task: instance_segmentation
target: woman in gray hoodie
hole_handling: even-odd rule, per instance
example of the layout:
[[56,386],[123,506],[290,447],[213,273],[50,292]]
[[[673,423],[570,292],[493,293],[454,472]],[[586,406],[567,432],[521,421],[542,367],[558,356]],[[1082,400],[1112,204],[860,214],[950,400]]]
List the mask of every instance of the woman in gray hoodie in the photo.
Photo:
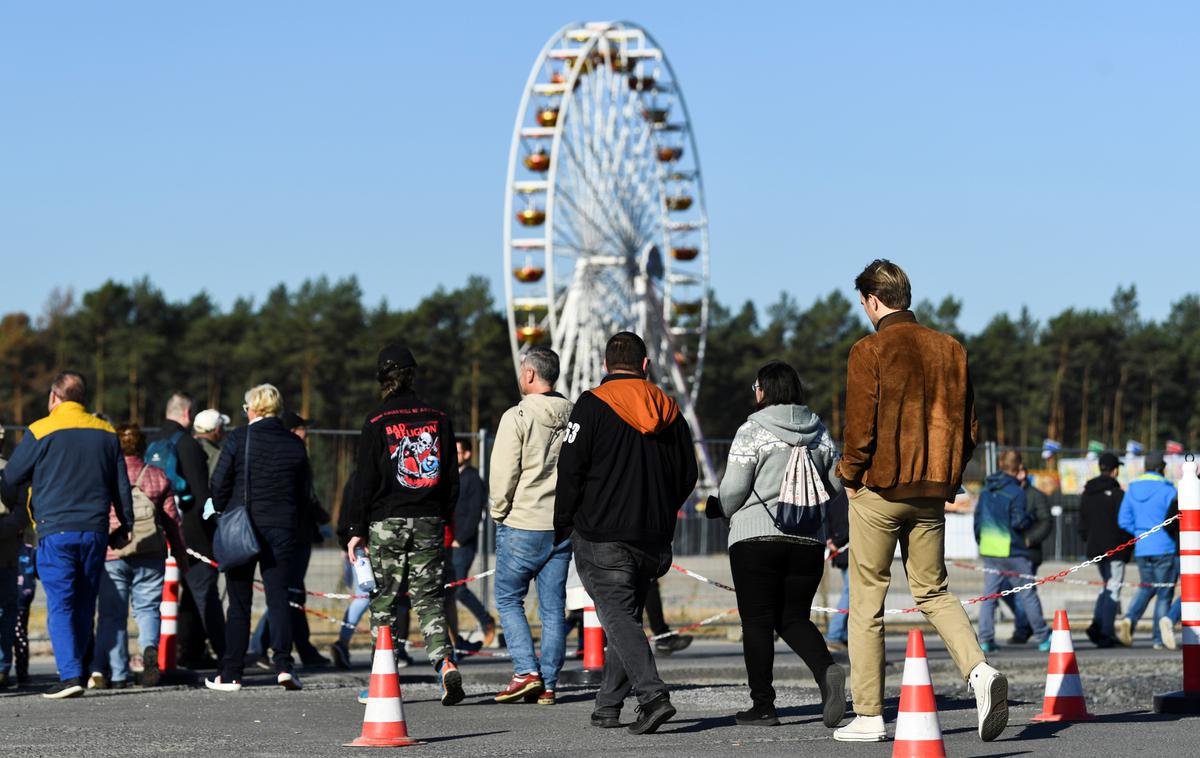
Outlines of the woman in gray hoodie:
[[845,716],[845,670],[834,662],[820,631],[810,619],[811,605],[824,570],[825,535],[821,533],[810,538],[788,535],[777,528],[774,517],[781,484],[794,447],[806,445],[832,496],[841,496],[841,484],[831,473],[839,454],[820,418],[805,405],[803,388],[797,371],[785,362],[773,361],[760,368],[753,386],[757,409],[739,429],[733,441],[719,493],[720,507],[730,520],[729,551],[743,633],[744,654],[753,707],[734,716],[739,725],[777,726],[773,680],[774,637],[776,633],[811,669],[822,696],[824,725],[833,728]]

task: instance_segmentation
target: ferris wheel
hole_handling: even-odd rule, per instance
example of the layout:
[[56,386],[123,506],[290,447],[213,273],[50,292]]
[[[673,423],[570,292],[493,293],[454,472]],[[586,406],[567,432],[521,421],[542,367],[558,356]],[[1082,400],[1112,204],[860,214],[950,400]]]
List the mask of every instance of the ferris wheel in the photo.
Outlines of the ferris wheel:
[[[697,439],[702,437],[695,409],[703,367],[709,315],[709,267],[708,222],[694,133],[680,85],[664,53],[647,31],[631,23],[573,23],[553,34],[536,59],[520,100],[509,155],[503,228],[505,284],[510,340],[515,369],[524,350],[539,344],[549,344],[561,357],[560,391],[573,399],[603,379],[603,354],[606,341],[617,331],[632,330],[645,338],[655,380],[678,401]],[[702,487],[716,482],[707,454],[701,455]]]

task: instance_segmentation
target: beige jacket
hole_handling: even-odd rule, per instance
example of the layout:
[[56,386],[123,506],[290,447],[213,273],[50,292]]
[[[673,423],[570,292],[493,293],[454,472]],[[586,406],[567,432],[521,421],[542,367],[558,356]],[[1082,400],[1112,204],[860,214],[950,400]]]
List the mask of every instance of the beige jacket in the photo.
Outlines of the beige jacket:
[[568,399],[555,394],[527,395],[519,404],[505,412],[498,427],[489,468],[489,494],[492,502],[490,512],[495,521],[515,528],[538,531],[553,531],[557,460],[573,405]]

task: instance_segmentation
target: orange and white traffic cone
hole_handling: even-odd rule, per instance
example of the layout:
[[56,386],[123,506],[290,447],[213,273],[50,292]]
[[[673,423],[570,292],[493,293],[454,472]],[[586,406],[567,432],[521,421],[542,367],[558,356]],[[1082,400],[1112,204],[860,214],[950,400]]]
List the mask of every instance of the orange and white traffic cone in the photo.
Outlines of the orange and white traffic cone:
[[166,559],[162,601],[160,605],[160,639],[158,649],[158,668],[162,671],[173,671],[177,664],[177,616],[178,612],[180,572],[177,561],[171,554]]
[[594,685],[602,681],[605,662],[605,636],[593,600],[580,588],[584,598],[583,613],[583,667],[579,670],[561,672],[560,681],[571,684]]
[[928,664],[923,636],[920,630],[914,629],[909,632],[899,708],[895,731],[893,758],[945,758],[945,751]]
[[375,652],[361,737],[343,746],[349,747],[395,747],[422,744],[408,736],[403,709],[403,702],[394,654],[390,626],[385,625],[378,627],[378,637]]
[[1067,612],[1059,609],[1055,614],[1044,699],[1043,711],[1032,720],[1041,722],[1082,721],[1094,719],[1087,709],[1072,640]]

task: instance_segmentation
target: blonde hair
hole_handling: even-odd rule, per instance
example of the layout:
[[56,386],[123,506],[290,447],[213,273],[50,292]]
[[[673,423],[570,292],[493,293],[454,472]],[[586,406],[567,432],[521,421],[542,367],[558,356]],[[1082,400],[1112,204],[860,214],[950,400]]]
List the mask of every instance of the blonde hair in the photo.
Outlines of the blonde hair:
[[277,416],[282,412],[283,406],[281,394],[277,388],[270,384],[261,384],[252,388],[245,393],[244,399],[248,408],[260,416]]
[[1019,471],[1023,463],[1021,455],[1018,451],[1009,449],[1001,452],[998,458],[997,463],[998,468],[1005,473],[1015,476]]

